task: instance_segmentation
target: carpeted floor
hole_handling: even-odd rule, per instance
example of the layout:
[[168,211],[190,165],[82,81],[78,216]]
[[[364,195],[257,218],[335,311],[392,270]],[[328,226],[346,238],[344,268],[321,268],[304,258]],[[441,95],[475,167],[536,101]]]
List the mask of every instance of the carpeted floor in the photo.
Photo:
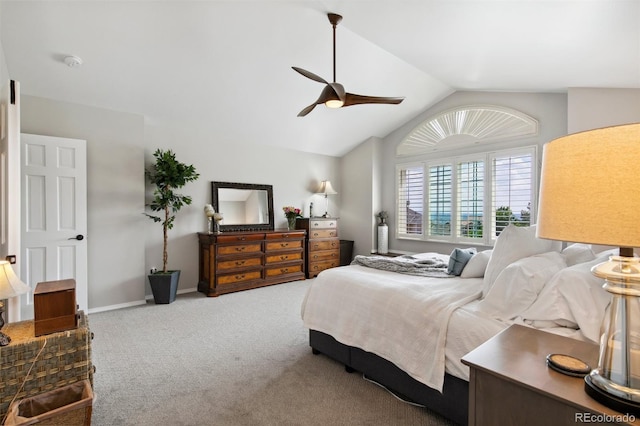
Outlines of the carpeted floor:
[[179,296],[173,304],[156,306],[152,301],[144,306],[89,315],[90,327],[95,336],[92,346],[92,358],[97,370],[94,379],[95,396],[92,424],[98,426],[127,425],[444,425],[453,424],[425,409],[399,401],[376,384],[365,381],[359,373],[347,374],[343,366],[322,355],[312,355],[300,316],[300,307],[310,281],[300,281],[209,298],[197,292]]

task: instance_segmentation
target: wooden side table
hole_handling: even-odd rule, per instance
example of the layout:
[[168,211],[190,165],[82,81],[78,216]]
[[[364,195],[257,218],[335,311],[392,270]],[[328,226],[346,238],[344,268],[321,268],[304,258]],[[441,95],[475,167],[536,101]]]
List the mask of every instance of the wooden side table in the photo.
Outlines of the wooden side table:
[[572,377],[555,371],[546,366],[546,356],[551,353],[559,353],[573,356],[582,360],[593,368],[597,366],[598,349],[596,345],[518,325],[512,325],[463,357],[462,362],[470,367],[469,396],[469,425],[545,425],[573,425],[583,423],[603,425],[622,424],[640,425],[640,421],[631,416],[614,411],[591,398],[584,392],[584,381],[582,377]]

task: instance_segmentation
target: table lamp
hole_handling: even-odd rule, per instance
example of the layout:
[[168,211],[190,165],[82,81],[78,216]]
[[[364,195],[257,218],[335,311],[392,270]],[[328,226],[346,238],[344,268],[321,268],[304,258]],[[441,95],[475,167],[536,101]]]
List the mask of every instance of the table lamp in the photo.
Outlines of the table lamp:
[[595,266],[591,270],[593,274],[605,280],[603,288],[611,294],[611,300],[604,318],[600,342],[598,366],[585,377],[585,391],[593,398],[605,405],[622,412],[640,414],[640,258],[634,257],[633,248],[640,247],[640,123],[592,130],[561,137],[544,146],[540,187],[537,228],[537,237],[570,242],[577,242],[620,247],[619,256],[611,256],[608,261]]
[[5,346],[9,344],[11,340],[9,336],[1,332],[1,330],[4,325],[4,321],[2,317],[4,310],[4,299],[8,299],[19,295],[29,291],[29,286],[21,281],[15,274],[11,265],[7,260],[1,260],[0,263],[0,346]]
[[317,192],[317,194],[323,194],[325,198],[325,212],[323,216],[321,217],[327,218],[331,217],[328,213],[328,195],[334,195],[338,193],[333,189],[333,188],[330,181],[326,180],[321,182],[320,186]]

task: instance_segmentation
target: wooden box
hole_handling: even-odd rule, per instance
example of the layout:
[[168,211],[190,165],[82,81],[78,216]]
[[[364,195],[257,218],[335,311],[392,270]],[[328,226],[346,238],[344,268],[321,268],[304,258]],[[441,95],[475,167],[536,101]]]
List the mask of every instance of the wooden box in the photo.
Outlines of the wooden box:
[[38,283],[34,292],[34,312],[35,336],[40,336],[46,334],[73,329],[77,327],[77,309],[75,288],[76,286],[75,280],[70,279]]

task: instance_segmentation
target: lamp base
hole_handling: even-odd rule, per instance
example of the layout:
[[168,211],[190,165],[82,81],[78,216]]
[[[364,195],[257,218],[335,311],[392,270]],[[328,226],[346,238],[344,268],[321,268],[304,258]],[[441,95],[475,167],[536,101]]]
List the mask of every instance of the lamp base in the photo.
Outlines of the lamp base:
[[0,347],[2,346],[6,346],[11,342],[11,338],[7,335],[4,333],[0,332]]
[[639,403],[622,398],[607,392],[596,385],[593,381],[590,375],[586,375],[584,379],[585,381],[585,392],[592,398],[606,406],[622,413],[633,414],[637,416],[640,415],[640,403]]

